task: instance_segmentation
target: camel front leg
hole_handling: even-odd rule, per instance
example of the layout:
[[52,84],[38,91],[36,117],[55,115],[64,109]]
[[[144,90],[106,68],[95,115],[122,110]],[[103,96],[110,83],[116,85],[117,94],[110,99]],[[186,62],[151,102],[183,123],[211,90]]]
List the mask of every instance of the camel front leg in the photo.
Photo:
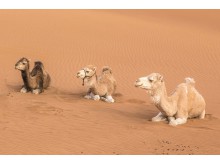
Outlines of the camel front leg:
[[205,110],[202,110],[204,111],[200,114],[199,119],[204,119],[205,117]]
[[92,90],[90,88],[87,93],[84,97],[84,98],[89,99],[93,99],[94,98],[94,94],[90,91]]
[[100,96],[98,95],[94,95],[93,98],[93,100],[98,101],[100,100]]
[[28,91],[28,89],[24,86],[23,86],[20,91],[22,93],[27,93]]
[[91,91],[89,94],[88,92],[86,96],[83,97],[87,99],[92,99],[97,101],[100,100],[100,96],[98,95],[94,95]]
[[175,119],[174,117],[169,117],[169,125],[174,126],[180,125],[181,124],[185,124],[187,122],[187,118],[179,118]]
[[153,120],[151,121],[155,122],[166,121],[167,119],[167,117],[160,112],[159,113],[159,114],[151,119]]
[[175,116],[176,117],[169,117],[169,125],[176,126],[181,124],[185,124],[187,121],[188,116],[187,105],[187,97],[188,96],[184,95],[179,102],[179,105],[177,113]]
[[43,92],[43,79],[42,78],[38,78],[40,79],[36,82],[38,83],[38,87],[36,89],[32,90],[32,93],[35,94],[39,94]]
[[92,93],[88,94],[83,97],[87,99],[92,99]]
[[101,101],[102,100],[109,103],[114,103],[115,102],[111,95],[105,97],[101,97]]

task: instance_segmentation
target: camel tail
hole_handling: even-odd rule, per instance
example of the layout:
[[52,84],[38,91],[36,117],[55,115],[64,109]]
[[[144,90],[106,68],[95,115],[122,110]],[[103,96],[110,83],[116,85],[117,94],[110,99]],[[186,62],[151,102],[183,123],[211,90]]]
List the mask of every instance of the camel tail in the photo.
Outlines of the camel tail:
[[192,78],[189,77],[185,78],[186,85],[187,84],[194,86],[195,86],[195,80]]

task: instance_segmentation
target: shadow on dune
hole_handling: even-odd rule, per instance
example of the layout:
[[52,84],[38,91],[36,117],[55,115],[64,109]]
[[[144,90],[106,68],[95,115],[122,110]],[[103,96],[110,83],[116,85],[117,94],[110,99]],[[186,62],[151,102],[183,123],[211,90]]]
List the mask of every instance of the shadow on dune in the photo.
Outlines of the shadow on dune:
[[135,113],[127,111],[121,111],[113,109],[112,111],[114,111],[114,113],[122,116],[130,118],[139,120],[142,119],[146,121],[151,121],[152,117],[153,117],[158,113],[152,110],[146,110],[145,112],[141,111],[143,112],[135,112]]
[[213,114],[206,114],[205,117],[205,119],[210,120],[214,120],[219,118],[213,116]]
[[19,92],[21,88],[21,85],[11,85],[7,83],[6,86],[10,92],[11,91]]

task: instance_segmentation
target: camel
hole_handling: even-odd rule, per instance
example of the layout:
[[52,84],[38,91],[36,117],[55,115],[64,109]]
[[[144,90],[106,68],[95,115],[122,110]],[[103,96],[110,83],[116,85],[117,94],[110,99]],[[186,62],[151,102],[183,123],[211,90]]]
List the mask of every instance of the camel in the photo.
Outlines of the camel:
[[135,83],[136,87],[144,89],[150,96],[152,100],[155,105],[159,110],[160,111],[158,115],[152,118],[152,121],[155,122],[164,121],[168,120],[169,124],[173,126],[186,123],[188,118],[197,118],[204,119],[205,115],[205,108],[206,104],[204,99],[200,93],[195,89],[195,83],[194,79],[190,78],[185,78],[185,83],[183,83],[179,84],[174,92],[171,96],[167,96],[166,88],[164,83],[163,76],[158,73],[153,73],[149,75],[148,76],[139,78]]
[[15,69],[20,70],[24,85],[22,87],[20,91],[22,93],[26,93],[30,91],[34,94],[39,94],[43,92],[44,90],[45,89],[49,87],[51,80],[50,75],[45,71],[43,63],[39,61],[36,61],[33,69],[30,73],[29,68],[29,60],[26,58],[21,58],[15,65]]
[[100,99],[107,102],[112,103],[114,102],[114,98],[113,100],[112,95],[115,92],[116,88],[116,81],[113,76],[112,73],[112,69],[107,66],[103,67],[102,72],[103,73],[99,76],[96,75],[96,67],[92,65],[89,65],[78,71],[77,76],[77,78],[81,78],[83,81],[83,86],[85,85],[88,89],[87,94],[83,97],[87,99],[100,100]]

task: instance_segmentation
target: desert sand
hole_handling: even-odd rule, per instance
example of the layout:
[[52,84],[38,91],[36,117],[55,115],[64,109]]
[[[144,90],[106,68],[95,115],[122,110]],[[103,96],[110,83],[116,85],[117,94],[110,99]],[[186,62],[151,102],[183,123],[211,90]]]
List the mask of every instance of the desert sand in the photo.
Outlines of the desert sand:
[[[220,154],[220,102],[219,98],[220,84],[220,10],[0,10],[0,61],[1,65],[0,74],[0,154],[120,154],[210,154]],[[193,77],[196,82],[196,87],[206,100],[206,116],[205,120],[191,119],[185,124],[175,127],[169,126],[166,122],[154,123],[149,120],[159,112],[144,91],[134,87],[134,81],[139,77],[148,75],[153,72],[157,72],[163,74],[169,95],[179,83],[183,82],[185,77]],[[76,72],[88,64],[96,65],[98,74],[100,74],[102,66],[107,65],[111,67],[118,84],[116,94],[113,96],[116,102],[112,104],[101,101],[87,100],[83,98],[87,90],[82,85],[82,81],[76,78]],[[14,69],[14,64],[23,56],[31,59],[31,69],[35,60],[41,60],[52,77],[52,83],[50,88],[40,95],[34,95],[30,93],[24,94],[19,92],[22,85],[20,72]]]

